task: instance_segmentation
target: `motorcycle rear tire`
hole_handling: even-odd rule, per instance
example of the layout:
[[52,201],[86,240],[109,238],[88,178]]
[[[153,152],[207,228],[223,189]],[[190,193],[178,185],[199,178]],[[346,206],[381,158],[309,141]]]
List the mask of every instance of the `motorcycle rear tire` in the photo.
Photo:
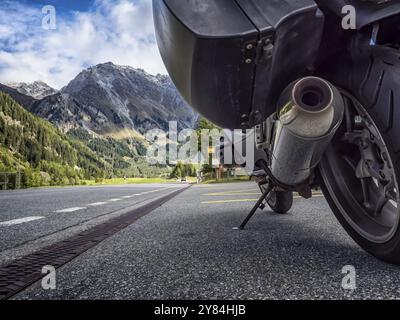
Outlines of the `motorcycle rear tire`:
[[[392,165],[393,179],[395,186],[391,192],[392,204],[397,210],[389,211],[387,202],[381,212],[383,218],[383,212],[389,216],[384,219],[378,216],[379,212],[375,210],[376,216],[368,217],[361,223],[363,215],[362,206],[351,199],[359,199],[361,185],[354,183],[351,187],[344,182],[347,178],[345,173],[338,170],[343,164],[336,166],[335,158],[339,149],[340,140],[336,137],[327,151],[319,166],[320,184],[326,198],[335,215],[348,234],[365,250],[374,256],[384,261],[395,264],[400,266],[400,225],[398,216],[394,217],[394,214],[400,215],[400,203],[399,199],[400,171],[400,50],[386,46],[366,46],[362,48],[356,48],[352,54],[352,58],[343,63],[336,64],[336,69],[324,75],[330,81],[347,92],[358,101],[369,116],[383,141]],[[388,221],[393,221],[392,229],[385,235],[384,230],[389,230],[391,225]],[[375,181],[378,191],[381,185]],[[374,193],[371,198],[379,198]],[[339,130],[337,136],[344,133]],[[367,210],[374,210],[367,206]],[[376,230],[373,228],[376,223]],[[369,202],[363,201],[364,204]]]

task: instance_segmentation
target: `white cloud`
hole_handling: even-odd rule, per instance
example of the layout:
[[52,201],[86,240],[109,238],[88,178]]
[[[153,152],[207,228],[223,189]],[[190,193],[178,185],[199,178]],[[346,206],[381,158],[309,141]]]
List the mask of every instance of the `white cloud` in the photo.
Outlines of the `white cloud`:
[[152,15],[151,0],[96,0],[94,7],[90,12],[75,12],[73,17],[67,20],[57,16],[57,30],[42,30],[41,25],[42,15],[41,10],[24,4],[6,0],[0,6],[0,47],[0,71],[0,82],[31,82],[37,80],[42,80],[59,89],[71,80],[83,69],[89,66],[110,61],[116,64],[127,65],[144,69],[151,74],[166,73],[155,42]]

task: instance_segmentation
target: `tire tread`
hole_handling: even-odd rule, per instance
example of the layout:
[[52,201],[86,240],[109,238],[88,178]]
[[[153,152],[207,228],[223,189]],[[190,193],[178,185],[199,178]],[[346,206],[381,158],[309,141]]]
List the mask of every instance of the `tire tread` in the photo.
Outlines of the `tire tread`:
[[[380,131],[391,157],[395,172],[398,185],[400,185],[400,51],[394,48],[383,46],[374,46],[352,51],[352,65],[340,68],[333,74],[330,81],[352,93],[360,102],[365,108],[372,118]],[[338,219],[347,231],[360,246],[377,257],[388,262],[400,265],[400,225],[398,228],[394,237],[385,244],[375,244],[366,240],[362,237],[348,224],[331,197],[326,187],[322,182],[321,186],[326,196],[327,200]]]

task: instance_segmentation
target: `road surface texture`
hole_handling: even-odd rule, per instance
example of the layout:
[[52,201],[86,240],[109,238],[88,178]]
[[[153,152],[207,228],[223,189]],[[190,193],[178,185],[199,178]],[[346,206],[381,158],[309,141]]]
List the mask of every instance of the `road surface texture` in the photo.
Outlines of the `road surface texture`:
[[[357,246],[346,234],[335,219],[323,197],[319,195],[310,200],[296,198],[291,213],[287,215],[278,215],[267,209],[257,212],[244,231],[236,231],[231,228],[239,225],[259,195],[256,185],[251,183],[233,183],[233,184],[193,186],[121,231],[113,235],[57,270],[56,276],[57,284],[55,290],[43,290],[40,280],[17,295],[13,299],[384,299],[400,299],[400,268],[376,260]],[[183,185],[151,185],[147,186],[129,186],[32,190],[0,194],[0,222],[37,216],[43,218],[16,224],[6,223],[0,224],[0,263],[8,263],[16,257],[33,252],[39,247],[66,237],[81,225],[96,219],[104,219],[129,206],[135,206],[139,202],[183,187]],[[343,266],[354,266],[356,273],[356,290],[346,290],[342,288]]]

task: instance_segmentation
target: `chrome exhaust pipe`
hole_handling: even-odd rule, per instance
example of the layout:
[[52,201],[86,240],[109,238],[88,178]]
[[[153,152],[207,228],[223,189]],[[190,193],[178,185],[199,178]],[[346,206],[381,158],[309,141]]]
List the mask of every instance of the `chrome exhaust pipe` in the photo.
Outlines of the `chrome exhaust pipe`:
[[313,170],[318,164],[342,121],[344,112],[344,101],[337,88],[324,79],[313,77],[306,77],[289,85],[284,91],[279,99],[271,165],[271,171],[275,179],[284,185],[297,186],[307,182]]

